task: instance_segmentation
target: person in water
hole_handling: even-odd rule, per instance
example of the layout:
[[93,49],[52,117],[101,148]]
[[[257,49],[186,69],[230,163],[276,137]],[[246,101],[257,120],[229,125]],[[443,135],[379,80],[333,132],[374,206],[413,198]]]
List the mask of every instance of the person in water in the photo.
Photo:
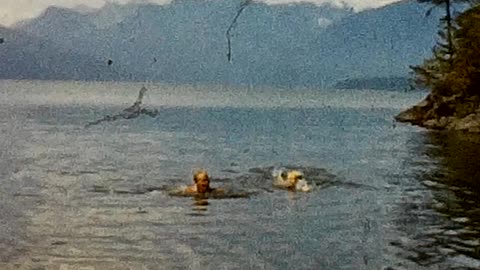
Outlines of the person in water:
[[289,171],[283,171],[279,174],[278,175],[276,180],[275,185],[279,187],[285,188],[292,191],[301,191],[306,192],[311,191],[311,186],[309,186],[305,179],[304,174],[301,172],[296,170],[293,170]]
[[189,186],[185,189],[184,193],[189,194],[197,194],[216,193],[223,192],[223,189],[219,189],[211,188],[210,185],[210,179],[207,171],[203,170],[200,170],[195,173],[193,177],[194,184],[190,186]]
[[[222,188],[212,188],[210,185],[210,178],[207,171],[203,170],[198,170],[200,171],[195,172],[193,178],[194,184],[190,186],[173,189],[169,194],[173,196],[191,197],[203,199],[221,199],[246,198],[255,193],[243,191],[236,191],[229,188],[226,189]],[[206,203],[203,200],[202,203]]]

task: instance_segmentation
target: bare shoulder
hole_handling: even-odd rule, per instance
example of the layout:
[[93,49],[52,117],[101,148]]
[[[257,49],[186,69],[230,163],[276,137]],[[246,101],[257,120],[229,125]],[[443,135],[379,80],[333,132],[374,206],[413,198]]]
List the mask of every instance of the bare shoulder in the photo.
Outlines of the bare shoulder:
[[190,186],[186,187],[183,191],[183,193],[188,194],[196,194],[197,192],[196,186]]

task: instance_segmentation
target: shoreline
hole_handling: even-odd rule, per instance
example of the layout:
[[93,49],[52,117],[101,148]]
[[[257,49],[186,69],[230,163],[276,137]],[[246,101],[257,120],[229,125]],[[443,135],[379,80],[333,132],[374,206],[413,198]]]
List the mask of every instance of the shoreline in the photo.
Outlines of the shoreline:
[[480,96],[467,96],[459,95],[445,96],[433,95],[431,92],[426,98],[415,105],[401,112],[395,116],[395,120],[399,122],[407,123],[433,130],[459,131],[471,133],[480,133]]

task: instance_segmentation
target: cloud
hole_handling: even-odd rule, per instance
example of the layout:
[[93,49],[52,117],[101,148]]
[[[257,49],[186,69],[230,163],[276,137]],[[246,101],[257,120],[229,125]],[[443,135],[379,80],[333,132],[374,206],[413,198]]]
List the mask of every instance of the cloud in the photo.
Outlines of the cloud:
[[[72,8],[80,5],[89,7],[98,8],[102,6],[107,2],[125,3],[130,2],[148,2],[162,4],[170,2],[172,0],[0,0],[0,24],[6,25],[10,25],[22,19],[32,18],[37,16],[46,8],[53,5],[63,7]],[[341,6],[346,5],[354,7],[357,10],[368,8],[381,6],[390,3],[398,1],[399,0],[257,0],[272,4],[282,4],[296,2],[311,2],[316,4],[329,3]]]
[[332,24],[332,20],[325,18],[318,18],[318,25],[323,28],[325,28],[330,25]]
[[149,2],[163,4],[170,2],[172,0],[0,0],[0,24],[8,26],[20,20],[31,18],[33,18],[41,14],[48,6],[56,6],[69,8],[73,8],[79,6],[86,6],[94,8],[100,8],[108,2],[111,2],[124,4],[128,2]]
[[299,2],[310,2],[316,4],[321,4],[328,3],[332,4],[336,6],[347,6],[352,7],[357,11],[370,8],[374,8],[386,5],[391,3],[401,1],[399,0],[260,0],[270,4],[283,4]]

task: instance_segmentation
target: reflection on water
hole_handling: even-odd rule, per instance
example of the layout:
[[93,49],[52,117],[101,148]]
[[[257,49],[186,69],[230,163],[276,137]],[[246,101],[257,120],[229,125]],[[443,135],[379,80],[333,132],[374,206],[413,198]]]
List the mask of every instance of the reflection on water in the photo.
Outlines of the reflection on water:
[[[454,133],[423,132],[409,141],[413,157],[405,162],[405,167],[411,167],[414,181],[405,184],[412,185],[404,190],[404,195],[396,201],[398,218],[394,219],[396,229],[402,232],[404,236],[392,241],[391,245],[399,247],[399,255],[429,269],[470,269],[480,269],[480,169],[478,165],[480,161],[480,136]],[[424,163],[430,159],[430,167]],[[417,185],[416,181],[420,182],[421,186]]]
[[[34,161],[24,157],[17,157],[16,151],[23,148],[23,144],[26,136],[20,132],[23,128],[23,124],[22,120],[15,117],[7,118],[0,117],[0,270],[3,262],[12,260],[21,254],[25,253],[27,249],[28,229],[26,225],[28,218],[23,211],[27,206],[39,204],[43,201],[35,191],[39,189],[39,184],[34,182],[30,177],[16,177],[14,176]],[[4,113],[0,107],[0,115],[9,115]]]

